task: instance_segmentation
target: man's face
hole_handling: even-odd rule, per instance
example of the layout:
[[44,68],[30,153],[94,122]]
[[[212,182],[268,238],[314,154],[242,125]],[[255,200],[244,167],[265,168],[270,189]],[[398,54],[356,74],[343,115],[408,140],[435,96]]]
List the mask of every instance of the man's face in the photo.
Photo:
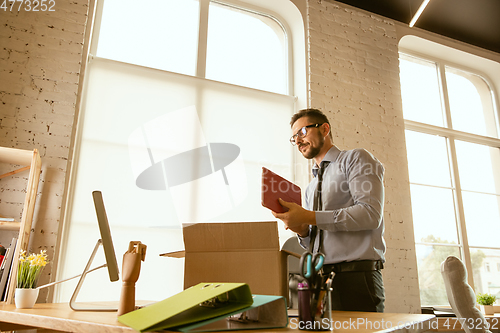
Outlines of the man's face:
[[[305,137],[301,138],[298,135],[295,139],[296,144],[298,149],[302,154],[305,158],[310,159],[314,158],[321,150],[324,144],[324,138],[321,134],[320,128],[307,128],[307,133]],[[295,122],[292,127],[292,135],[296,134],[302,127],[315,124],[306,117],[302,117]]]

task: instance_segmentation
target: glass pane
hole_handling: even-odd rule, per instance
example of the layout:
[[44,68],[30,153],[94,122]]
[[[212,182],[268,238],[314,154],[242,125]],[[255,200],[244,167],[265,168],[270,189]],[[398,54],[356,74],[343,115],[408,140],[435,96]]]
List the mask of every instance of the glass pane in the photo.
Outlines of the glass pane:
[[438,246],[416,245],[416,249],[418,273],[421,303],[422,306],[438,306],[449,305],[443,280],[440,268],[443,261],[450,255],[460,258],[460,252],[458,247],[446,246]]
[[476,75],[452,68],[446,67],[446,77],[452,122],[453,129],[476,134],[488,136],[497,137],[497,131],[496,122],[492,105],[492,97],[490,89],[484,80]]
[[500,149],[466,142],[457,140],[456,145],[457,157],[462,190],[466,190],[500,194],[500,175],[498,171],[500,168]]
[[406,56],[400,56],[400,75],[402,98],[404,119],[406,119],[420,122],[438,126],[444,126],[444,122],[441,104],[440,93],[436,64],[432,62]]
[[287,94],[287,65],[285,47],[286,42],[284,32],[281,26],[274,20],[261,15],[252,13],[227,6],[211,3],[209,13],[206,78],[244,86],[283,94]]
[[415,239],[416,242],[440,243],[446,243],[457,244],[458,240],[456,228],[453,194],[452,190],[418,185],[410,185],[413,220]]
[[500,196],[467,192],[463,190],[462,194],[464,205],[464,209],[469,246],[496,247],[500,247],[499,237],[500,233],[500,215],[499,211],[500,207]]
[[191,75],[195,75],[197,53],[199,18],[199,0],[150,0],[138,2],[131,0],[106,0],[104,4],[97,51],[96,56],[138,65]]
[[407,154],[410,182],[415,183],[449,187],[451,186],[451,180],[448,156],[446,140],[445,138],[417,132],[405,130],[407,150]]
[[497,300],[500,299],[500,250],[486,249],[471,249],[471,258],[475,291],[476,293],[489,293],[497,296]]

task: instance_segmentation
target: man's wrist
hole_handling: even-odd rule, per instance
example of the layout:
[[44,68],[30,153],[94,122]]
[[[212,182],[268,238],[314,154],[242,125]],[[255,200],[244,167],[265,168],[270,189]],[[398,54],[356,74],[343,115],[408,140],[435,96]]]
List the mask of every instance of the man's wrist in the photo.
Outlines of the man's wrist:
[[308,224],[306,229],[305,227],[305,230],[302,232],[298,233],[298,235],[302,238],[308,237],[309,235],[309,226]]
[[315,225],[316,223],[315,211],[308,211],[308,215],[305,220],[309,221],[305,225],[305,227],[302,232],[298,232],[297,234],[301,237],[304,238],[309,236],[309,233],[310,225]]

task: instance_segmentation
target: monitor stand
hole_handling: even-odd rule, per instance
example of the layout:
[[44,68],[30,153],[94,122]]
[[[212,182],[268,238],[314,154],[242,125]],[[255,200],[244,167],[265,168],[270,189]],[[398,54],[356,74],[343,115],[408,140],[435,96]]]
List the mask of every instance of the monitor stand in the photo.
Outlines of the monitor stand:
[[100,266],[90,269],[92,263],[99,247],[103,244],[102,239],[99,239],[96,244],[94,249],[84,270],[80,277],[80,278],[71,298],[69,304],[70,308],[75,311],[116,311],[119,309],[111,307],[107,307],[106,305],[100,306],[96,304],[84,302],[85,303],[77,303],[76,299],[83,284],[85,278],[87,274],[98,269],[102,268],[107,267],[107,263]]

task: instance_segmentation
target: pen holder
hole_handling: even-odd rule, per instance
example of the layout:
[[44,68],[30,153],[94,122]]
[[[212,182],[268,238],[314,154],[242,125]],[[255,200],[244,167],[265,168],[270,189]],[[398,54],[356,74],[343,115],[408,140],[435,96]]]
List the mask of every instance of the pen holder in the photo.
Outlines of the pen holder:
[[298,292],[298,303],[299,325],[299,330],[320,331],[328,331],[332,330],[331,307],[331,289],[325,285],[321,288],[317,290],[311,290],[306,283],[299,283]]

